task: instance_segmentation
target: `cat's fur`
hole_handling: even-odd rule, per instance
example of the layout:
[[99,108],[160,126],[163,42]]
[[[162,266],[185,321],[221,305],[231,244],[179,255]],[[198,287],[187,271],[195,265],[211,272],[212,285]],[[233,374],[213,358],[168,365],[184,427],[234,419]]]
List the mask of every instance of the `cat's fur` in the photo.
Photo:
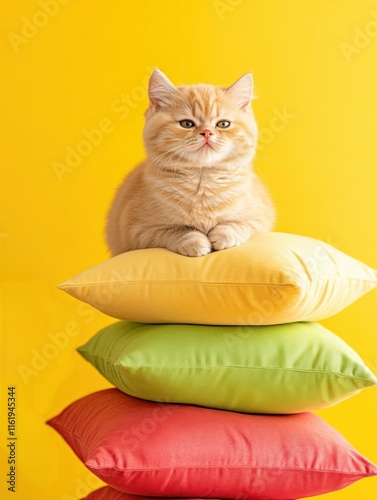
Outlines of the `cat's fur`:
[[[250,74],[245,75],[229,88],[201,85],[175,87],[160,71],[156,70],[151,75],[149,86],[150,106],[146,113],[146,121],[143,134],[148,158],[128,175],[118,190],[108,215],[107,242],[113,255],[131,250],[153,247],[162,247],[187,256],[202,256],[214,250],[220,250],[242,244],[255,234],[272,230],[275,216],[273,205],[261,181],[251,169],[251,163],[255,153],[257,138],[257,128],[250,104],[252,97],[252,78]],[[230,122],[229,128],[219,128],[219,122]],[[183,128],[182,122],[187,126],[187,121],[194,122],[193,128]]]

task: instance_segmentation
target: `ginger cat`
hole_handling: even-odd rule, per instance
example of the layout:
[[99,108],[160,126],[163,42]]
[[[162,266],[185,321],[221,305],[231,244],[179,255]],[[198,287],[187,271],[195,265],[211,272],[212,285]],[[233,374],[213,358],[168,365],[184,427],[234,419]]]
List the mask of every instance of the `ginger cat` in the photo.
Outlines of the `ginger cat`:
[[274,208],[266,189],[251,168],[251,163],[255,154],[257,139],[257,127],[250,105],[253,93],[253,83],[251,74],[246,74],[227,89],[208,85],[174,86],[162,72],[154,69],[149,82],[149,95],[150,105],[146,113],[146,121],[143,135],[148,158],[132,171],[121,184],[108,214],[107,241],[113,256],[130,250],[154,247],[162,247],[186,256],[203,256],[215,250],[222,250],[242,244],[257,233],[271,231],[275,217]]

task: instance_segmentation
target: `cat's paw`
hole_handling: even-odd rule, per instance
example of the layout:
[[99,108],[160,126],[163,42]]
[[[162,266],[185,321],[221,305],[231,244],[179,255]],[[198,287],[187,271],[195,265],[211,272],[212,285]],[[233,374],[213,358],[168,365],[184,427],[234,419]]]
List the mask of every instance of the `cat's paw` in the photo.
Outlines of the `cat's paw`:
[[192,231],[182,236],[176,247],[175,251],[183,255],[193,257],[198,257],[203,256],[208,254],[212,251],[212,247],[210,242],[206,235],[197,231]]
[[231,226],[223,225],[216,226],[209,232],[208,237],[211,243],[214,250],[222,250],[234,247],[243,243],[248,239],[242,233]]

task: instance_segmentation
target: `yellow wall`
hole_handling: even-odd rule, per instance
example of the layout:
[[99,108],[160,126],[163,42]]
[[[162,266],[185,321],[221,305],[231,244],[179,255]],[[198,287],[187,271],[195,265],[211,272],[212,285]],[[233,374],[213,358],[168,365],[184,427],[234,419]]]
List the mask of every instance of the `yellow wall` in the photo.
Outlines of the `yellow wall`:
[[[55,289],[58,283],[108,257],[103,235],[105,215],[114,191],[124,174],[143,158],[142,129],[147,102],[145,86],[152,67],[157,66],[177,84],[205,82],[227,86],[246,71],[253,71],[258,99],[253,104],[262,134],[255,168],[269,185],[279,210],[278,230],[317,237],[377,268],[376,214],[377,160],[376,120],[377,114],[377,2],[368,1],[243,0],[124,0],[100,2],[85,0],[21,0],[3,3],[1,21],[2,90],[1,173],[0,253],[3,283],[2,364],[5,368],[0,397],[1,409],[5,409],[7,385],[17,386],[17,492],[12,498],[39,500],[74,500],[100,484],[80,463],[56,433],[43,422],[79,397],[109,385],[74,350],[100,328],[113,321]],[[367,457],[377,463],[377,391],[373,388],[320,414]],[[347,341],[377,373],[376,291],[323,323]],[[377,480],[369,478],[339,492],[321,497],[336,500],[376,500]],[[96,144],[89,148],[82,142],[89,133]],[[4,448],[6,430],[2,420],[0,446]],[[0,496],[11,499],[2,482]],[[72,157],[72,149],[82,153]]]

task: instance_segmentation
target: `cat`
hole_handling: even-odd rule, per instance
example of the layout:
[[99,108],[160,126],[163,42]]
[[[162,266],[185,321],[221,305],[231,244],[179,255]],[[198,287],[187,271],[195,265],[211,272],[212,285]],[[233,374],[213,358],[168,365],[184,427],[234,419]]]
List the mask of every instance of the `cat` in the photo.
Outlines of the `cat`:
[[162,72],[155,68],[150,78],[148,92],[150,104],[145,114],[146,119],[143,134],[147,155],[147,159],[127,175],[117,192],[108,214],[106,233],[108,246],[113,256],[130,250],[159,247],[190,257],[200,256],[242,244],[258,233],[272,230],[275,219],[274,205],[266,189],[251,167],[257,144],[257,126],[250,106],[253,95],[253,79],[249,72],[227,88],[208,85],[174,86]]

